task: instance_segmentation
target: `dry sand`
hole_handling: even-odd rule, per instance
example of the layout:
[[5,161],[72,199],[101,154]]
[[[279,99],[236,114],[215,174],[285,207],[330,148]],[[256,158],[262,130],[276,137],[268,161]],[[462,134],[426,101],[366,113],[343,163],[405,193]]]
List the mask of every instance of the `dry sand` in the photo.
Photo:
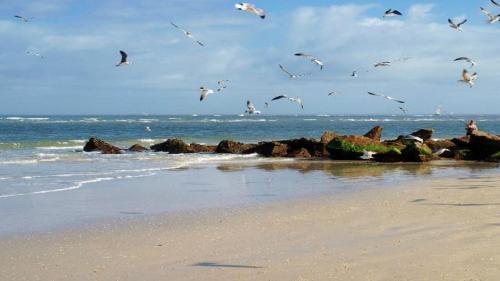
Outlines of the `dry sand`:
[[500,177],[477,178],[428,181],[421,185],[366,191],[340,197],[320,198],[233,210],[222,210],[155,218],[139,221],[96,227],[92,229],[24,238],[6,239],[0,241],[0,280],[219,280],[454,280],[500,280]]

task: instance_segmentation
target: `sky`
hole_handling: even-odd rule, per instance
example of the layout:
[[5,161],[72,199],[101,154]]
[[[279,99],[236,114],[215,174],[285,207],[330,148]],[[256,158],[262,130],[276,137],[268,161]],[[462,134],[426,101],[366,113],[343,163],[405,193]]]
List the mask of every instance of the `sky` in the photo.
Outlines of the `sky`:
[[[446,112],[460,114],[470,113],[499,114],[500,94],[497,87],[500,80],[500,58],[498,54],[500,43],[500,23],[489,25],[480,10],[481,6],[499,15],[500,9],[486,0],[465,1],[449,0],[418,1],[400,0],[387,1],[354,0],[325,1],[321,0],[258,0],[251,2],[267,11],[265,20],[233,8],[236,1],[220,0],[84,0],[0,0],[0,115],[103,114],[239,114],[245,112],[247,100],[251,100],[264,114],[401,114],[398,103],[367,95],[368,90],[406,100],[405,106],[410,114],[433,113],[440,104]],[[452,61],[459,56],[468,56],[478,61],[478,65],[470,70],[478,72],[479,79],[472,89],[458,81],[464,68],[471,68],[467,63]],[[230,79],[226,91],[211,96],[203,102],[199,102],[199,87],[217,88],[217,80]],[[301,98],[304,103],[304,111],[296,104],[282,100],[265,109],[264,103],[281,94]],[[310,53],[326,62],[323,71],[305,59],[292,55],[298,52]],[[205,47],[199,46],[170,25],[171,21],[193,33],[196,38],[205,43]],[[462,33],[452,29],[447,24],[447,18],[468,20]],[[303,79],[290,80],[278,67],[278,63],[295,73],[312,73]],[[130,66],[114,67],[119,60],[119,49],[129,53]],[[391,7],[404,13],[403,17],[382,19],[383,12]],[[391,67],[375,70],[372,65],[381,61],[394,61]],[[15,13],[35,19],[27,23],[14,18]],[[46,58],[27,55],[26,51],[38,52]],[[359,78],[350,77],[353,70],[359,71]],[[332,91],[341,92],[335,96],[327,96]]]

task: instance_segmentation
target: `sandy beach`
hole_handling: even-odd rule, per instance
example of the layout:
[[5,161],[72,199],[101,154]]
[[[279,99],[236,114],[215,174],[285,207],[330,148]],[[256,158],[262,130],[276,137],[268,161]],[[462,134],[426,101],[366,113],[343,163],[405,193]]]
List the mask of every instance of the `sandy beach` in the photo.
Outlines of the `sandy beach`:
[[266,204],[243,208],[201,211],[100,225],[88,230],[2,239],[0,243],[0,274],[3,280],[455,280],[499,280],[500,273],[500,176],[481,176],[477,177],[420,181],[410,185],[380,190],[374,189],[342,195]]

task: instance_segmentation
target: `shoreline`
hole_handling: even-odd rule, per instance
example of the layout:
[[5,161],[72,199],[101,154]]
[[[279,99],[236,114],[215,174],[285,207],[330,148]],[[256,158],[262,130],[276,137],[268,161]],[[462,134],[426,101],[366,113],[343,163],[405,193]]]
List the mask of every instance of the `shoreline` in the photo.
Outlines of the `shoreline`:
[[497,250],[500,245],[500,203],[494,200],[500,196],[500,174],[464,179],[447,179],[429,180],[387,189],[376,188],[337,196],[332,195],[293,201],[280,202],[228,210],[224,209],[189,213],[177,216],[161,215],[92,229],[21,238],[0,239],[0,273],[7,280],[33,279],[36,275],[42,280],[157,280],[163,278],[170,280],[349,280],[497,280],[500,276],[500,255]]

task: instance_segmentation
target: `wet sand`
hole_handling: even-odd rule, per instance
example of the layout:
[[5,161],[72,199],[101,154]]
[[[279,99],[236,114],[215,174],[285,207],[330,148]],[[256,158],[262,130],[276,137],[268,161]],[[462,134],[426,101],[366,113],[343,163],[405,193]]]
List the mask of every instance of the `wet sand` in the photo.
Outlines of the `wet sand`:
[[500,176],[480,176],[467,178],[441,179],[409,184],[396,188],[373,189],[334,196],[256,205],[237,209],[202,210],[175,215],[150,217],[146,219],[96,226],[91,229],[0,240],[0,274],[2,280],[229,280],[462,280],[500,280]]

